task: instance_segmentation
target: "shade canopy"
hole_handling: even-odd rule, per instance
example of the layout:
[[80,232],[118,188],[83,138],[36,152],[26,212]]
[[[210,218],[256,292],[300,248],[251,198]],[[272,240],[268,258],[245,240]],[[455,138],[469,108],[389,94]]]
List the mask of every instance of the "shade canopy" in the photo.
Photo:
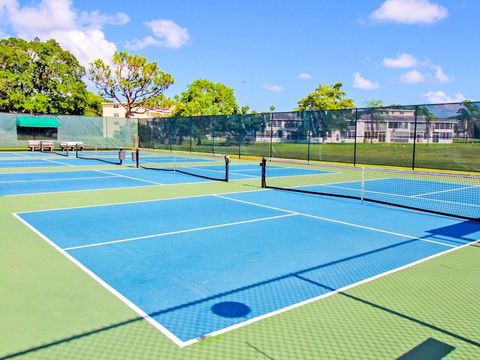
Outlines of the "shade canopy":
[[53,117],[38,117],[24,116],[20,116],[16,118],[16,123],[18,127],[26,127],[49,128],[58,128],[61,126],[57,118]]

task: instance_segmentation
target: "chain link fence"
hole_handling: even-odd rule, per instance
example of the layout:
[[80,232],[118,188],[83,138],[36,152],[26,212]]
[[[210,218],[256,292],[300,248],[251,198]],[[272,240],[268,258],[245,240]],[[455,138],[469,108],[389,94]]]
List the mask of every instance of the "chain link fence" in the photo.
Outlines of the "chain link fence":
[[[137,119],[98,117],[76,116],[53,116],[59,121],[60,125],[56,131],[40,132],[33,134],[28,138],[18,130],[16,121],[19,114],[0,113],[0,148],[19,149],[27,149],[27,143],[29,139],[34,140],[75,141],[83,142],[86,145],[109,148],[110,147],[124,147],[128,148],[134,146],[134,137],[137,133]],[[51,115],[43,115],[46,117],[54,117]]]
[[431,105],[392,106],[377,108],[364,108],[329,111],[284,112],[240,115],[186,117],[173,117],[165,119],[138,119],[139,147],[178,150],[194,152],[226,153],[240,157],[251,156],[260,156],[318,161],[327,161],[351,164],[365,164],[420,168],[444,169],[470,171],[480,171],[480,102],[464,102],[458,103]]

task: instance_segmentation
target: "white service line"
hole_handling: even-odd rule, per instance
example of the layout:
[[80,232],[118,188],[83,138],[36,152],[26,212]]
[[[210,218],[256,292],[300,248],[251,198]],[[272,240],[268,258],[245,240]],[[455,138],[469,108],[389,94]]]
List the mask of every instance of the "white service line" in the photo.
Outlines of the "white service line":
[[475,188],[480,187],[480,185],[476,185],[472,186],[469,186],[457,188],[450,189],[444,190],[436,191],[425,193],[414,195],[410,196],[413,197],[419,197],[424,196],[437,194],[451,192],[458,191]]
[[228,200],[244,203],[260,207],[262,207],[290,213],[303,216],[320,220],[335,223],[354,227],[377,232],[398,236],[415,240],[419,241],[432,243],[448,247],[456,247],[456,246],[439,242],[432,240],[424,239],[400,233],[380,229],[357,224],[342,221],[309,214],[300,212],[296,212],[289,210],[248,201],[236,199],[221,195],[212,195],[214,196]]
[[250,319],[224,328],[204,335],[202,337],[184,341],[182,347],[188,346],[208,338],[220,335],[248,325],[264,319],[269,318],[317,301],[348,290],[364,284],[389,275],[431,260],[435,258],[466,247],[480,243],[480,239],[475,241],[458,247],[451,248],[427,257],[399,267],[379,274],[351,284],[315,297],[302,301],[256,317]]
[[63,178],[38,179],[26,180],[20,180],[4,181],[0,181],[0,184],[21,183],[40,182],[47,182],[62,181],[79,180],[100,179],[112,178],[117,177],[112,175],[110,176],[99,176],[83,177]]
[[111,286],[92,271],[85,266],[79,261],[65,251],[46,236],[30,224],[20,217],[16,212],[12,214],[16,218],[32,231],[43,239],[49,244],[77,266],[112,294],[123,302],[135,312],[172,341],[178,346],[182,347],[186,346],[183,341],[158,322],[152,318],[140,308],[118,291]]
[[255,219],[234,222],[215,225],[208,226],[176,231],[148,235],[117,240],[107,241],[108,242],[94,243],[85,245],[75,246],[62,249],[66,251],[88,248],[108,245],[141,240],[172,235],[187,233],[206,230],[225,227],[233,226],[237,225],[270,220],[294,216],[300,214],[292,213],[287,214]]
[[53,163],[59,164],[63,166],[68,166],[72,167],[76,165],[65,163],[58,161],[47,159],[41,159],[41,160]]
[[[479,205],[477,204],[466,203],[453,201],[444,200],[431,198],[417,198],[420,200],[427,202],[437,202],[457,205],[461,205],[471,207],[479,207]],[[376,191],[365,189],[365,194],[371,193],[372,194],[389,195],[387,196],[409,199],[415,198],[415,196],[422,196],[420,195],[406,195]],[[330,184],[342,184],[342,182],[337,182],[339,183],[324,184],[302,185],[297,187],[299,188],[320,186],[323,187],[337,188],[340,189],[353,191],[360,192],[360,190],[352,188],[337,186],[333,186]],[[343,182],[343,184],[350,183],[353,181],[349,181],[347,182]],[[292,187],[292,189],[298,188],[296,187]],[[392,203],[393,206],[396,203]],[[370,179],[366,181],[371,181]]]
[[119,177],[127,178],[133,180],[139,181],[152,184],[155,185],[165,185],[165,184],[148,180],[138,178],[125,175],[118,174],[116,173],[112,173],[108,171],[102,170],[94,170],[94,171],[106,174],[113,175]]

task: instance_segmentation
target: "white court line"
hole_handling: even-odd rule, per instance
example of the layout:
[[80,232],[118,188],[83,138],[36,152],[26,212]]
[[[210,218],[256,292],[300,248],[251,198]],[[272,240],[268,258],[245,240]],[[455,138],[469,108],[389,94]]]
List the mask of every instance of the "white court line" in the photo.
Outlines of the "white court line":
[[[100,179],[113,178],[117,176],[92,176],[90,177],[84,177],[64,178],[58,178],[42,179],[22,180],[2,181],[0,181],[0,184],[21,183],[40,182],[49,182],[60,181],[79,180]],[[41,173],[44,174],[46,173]]]
[[34,164],[44,164],[43,160],[34,158],[32,156],[32,160],[18,160],[23,162],[17,162],[17,159],[13,160],[8,160],[0,159],[0,165],[4,165],[2,164],[9,165],[20,165],[29,164],[27,165]]
[[43,159],[41,160],[45,161],[58,164],[65,166],[69,166],[72,167],[76,165],[65,163],[58,161],[47,159]]
[[108,284],[98,276],[39,231],[34,227],[20,217],[17,213],[12,213],[16,218],[53,247],[96,281],[108,291],[118,298],[155,328],[181,348],[189,346],[205,339],[223,334],[259,321],[300,307],[320,300],[372,281],[386,276],[444,255],[449,253],[475,244],[480,243],[480,239],[460,246],[451,248],[430,256],[379,274],[326,293],[264,314],[242,322],[212,332],[191,340],[183,341],[158,322],[152,318],[123,295]]
[[[191,345],[204,339],[222,334],[250,324],[282,313],[319,300],[349,289],[407,268],[430,260],[434,258],[466,247],[480,242],[480,239],[470,243],[457,247],[453,247],[447,250],[391,270],[360,281],[322,295],[270,312],[248,320],[207,334],[199,338],[183,341],[178,338],[172,333],[117,291],[78,261],[63,250],[32,226],[18,216],[21,212],[12,214],[21,222],[59,251],[76,265],[128,306],[171,340],[178,346],[182,348]],[[150,202],[201,197],[206,197],[211,195],[195,195],[171,198],[118,203],[73,207],[76,208],[95,207],[125,204]],[[272,190],[255,190],[251,191],[225,193],[222,195],[248,193]],[[28,211],[23,213],[70,209],[68,208],[61,208],[57,209]],[[236,201],[236,199],[226,198],[230,200]],[[260,204],[254,204],[258,206],[265,206]],[[285,211],[283,209],[278,210]]]
[[352,223],[342,221],[323,217],[300,212],[296,212],[289,210],[270,206],[262,204],[249,201],[241,200],[220,195],[213,195],[213,196],[221,198],[232,201],[244,203],[260,207],[267,208],[290,213],[320,220],[354,227],[363,229],[402,237],[419,241],[431,243],[448,247],[456,247],[452,245],[439,242],[432,240],[424,239],[400,233],[394,232]]
[[233,226],[244,224],[270,220],[299,215],[295,213],[286,214],[262,218],[253,219],[221,224],[208,226],[175,231],[148,235],[117,240],[107,241],[108,242],[95,243],[84,245],[68,247],[62,249],[66,251],[88,248],[108,245],[129,242],[136,241],[153,238],[166,236],[200,231],[212,229]]
[[474,188],[480,187],[480,185],[475,185],[473,186],[468,186],[464,187],[456,188],[445,190],[437,191],[413,195],[410,197],[418,197],[436,194],[450,192],[459,191]]
[[32,231],[43,239],[49,244],[77,266],[112,294],[123,302],[135,312],[166,336],[178,346],[183,348],[185,343],[166,328],[160,324],[118,291],[112,287],[92,271],[65,251],[34,227],[20,217],[16,212],[12,214],[16,218]]
[[[348,190],[358,192],[360,192],[360,189],[349,188],[347,187],[332,186],[331,184],[344,184],[358,182],[356,181],[348,181],[346,182],[337,182],[328,184],[328,183],[324,184],[302,185],[291,188],[293,189],[298,188],[319,186],[320,187],[327,187],[336,188],[344,190]],[[418,198],[419,200],[444,203],[458,205],[462,205],[470,207],[477,207],[480,205],[467,203],[451,201],[431,198]],[[378,194],[383,195],[387,195],[393,197],[398,197],[407,199],[411,199],[415,197],[421,195],[405,195],[392,193],[388,193],[366,189],[365,188],[365,193]],[[371,180],[367,180],[367,182],[370,181],[383,180],[381,179],[375,179]],[[394,205],[394,203],[391,204]]]
[[147,180],[146,180],[138,178],[125,175],[118,174],[103,170],[94,170],[94,171],[110,175],[113,175],[119,177],[127,178],[133,180],[139,181],[155,185],[164,185],[166,184]]
[[312,298],[284,307],[279,309],[253,318],[221,329],[204,335],[202,337],[182,342],[184,347],[188,346],[208,338],[220,335],[234,330],[251,324],[261,320],[275,316],[300,307],[348,290],[372,281],[406,269],[454,251],[479,243],[480,243],[480,239],[473,242],[457,247],[452,248],[399,267],[376,275],[340,288]]

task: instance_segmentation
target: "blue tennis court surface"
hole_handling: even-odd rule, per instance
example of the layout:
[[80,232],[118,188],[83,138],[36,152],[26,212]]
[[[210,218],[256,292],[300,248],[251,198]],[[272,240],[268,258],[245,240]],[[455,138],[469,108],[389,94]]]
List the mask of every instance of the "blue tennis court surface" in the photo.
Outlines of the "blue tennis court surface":
[[227,331],[239,326],[322,297],[364,281],[480,239],[480,224],[456,219],[380,205],[339,198],[328,198],[304,194],[268,190],[110,205],[22,213],[18,216],[140,314],[147,314],[150,321],[179,345],[187,345],[203,337]]
[[[364,196],[367,198],[389,202],[393,200],[396,204],[431,210],[441,210],[446,205],[452,213],[473,218],[477,218],[480,208],[480,186],[472,186],[464,184],[417,179],[399,178],[387,178],[366,180],[364,184]],[[322,192],[327,191],[331,193],[352,196],[361,196],[362,184],[360,181],[345,182],[298,187],[298,189],[303,189],[316,192]]]
[[[175,172],[169,172],[141,169],[120,167],[116,169],[79,171],[69,171],[34,173],[20,173],[0,174],[0,195],[16,195],[54,192],[122,188],[146,186],[178,184],[207,182],[208,180]],[[240,164],[230,166],[230,179],[235,180],[259,178],[261,169],[257,164]],[[320,171],[278,167],[272,170],[276,176],[287,176],[309,174],[323,174],[328,172]],[[225,167],[220,165],[195,166],[195,171],[210,175],[220,174],[225,171]],[[89,162],[91,160],[83,160]]]
[[[29,168],[48,167],[71,166],[81,166],[104,165],[106,164],[100,160],[80,158],[75,158],[75,152],[71,152],[68,157],[54,154],[35,152],[29,153],[31,152],[19,153],[12,152],[10,153],[0,153],[0,168]],[[150,162],[161,163],[187,163],[206,162],[213,161],[208,159],[190,158],[187,156],[163,156],[154,159]],[[101,151],[94,154],[104,160],[115,161],[118,157],[118,152],[112,151]],[[127,152],[124,164],[128,164],[133,165],[129,152]],[[93,157],[92,153],[85,153],[89,157]]]

